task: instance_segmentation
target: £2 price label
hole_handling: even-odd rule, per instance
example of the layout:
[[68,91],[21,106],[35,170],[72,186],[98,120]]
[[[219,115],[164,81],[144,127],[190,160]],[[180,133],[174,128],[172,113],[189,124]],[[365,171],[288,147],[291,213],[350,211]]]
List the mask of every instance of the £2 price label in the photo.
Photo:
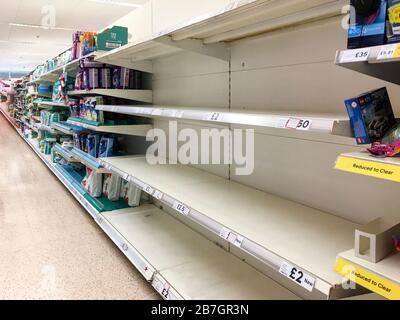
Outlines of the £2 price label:
[[292,281],[296,283],[310,292],[312,292],[314,288],[315,284],[315,278],[312,277],[299,268],[292,265],[284,261],[281,265],[279,272],[283,275],[290,279]]

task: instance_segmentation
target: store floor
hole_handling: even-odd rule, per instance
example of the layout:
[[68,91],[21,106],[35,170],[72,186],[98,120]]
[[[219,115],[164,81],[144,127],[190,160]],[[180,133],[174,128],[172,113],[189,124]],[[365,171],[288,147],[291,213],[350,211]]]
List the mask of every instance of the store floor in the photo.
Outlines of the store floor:
[[47,168],[9,124],[0,113],[0,299],[158,299],[158,295],[107,237],[52,173]]

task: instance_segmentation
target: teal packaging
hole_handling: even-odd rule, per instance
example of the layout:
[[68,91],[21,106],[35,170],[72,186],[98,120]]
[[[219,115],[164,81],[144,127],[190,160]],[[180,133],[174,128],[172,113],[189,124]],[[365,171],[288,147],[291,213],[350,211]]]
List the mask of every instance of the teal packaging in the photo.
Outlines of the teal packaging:
[[97,35],[97,50],[104,51],[109,51],[120,47],[127,44],[128,42],[128,28],[119,26],[114,26],[110,29],[108,29]]

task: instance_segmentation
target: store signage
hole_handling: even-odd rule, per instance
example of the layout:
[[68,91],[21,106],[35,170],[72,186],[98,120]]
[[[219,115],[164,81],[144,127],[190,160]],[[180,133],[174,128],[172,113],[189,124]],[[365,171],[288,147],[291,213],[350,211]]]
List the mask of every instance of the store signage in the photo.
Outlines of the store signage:
[[338,258],[336,264],[335,271],[344,277],[371,291],[384,297],[391,300],[400,300],[400,285],[381,276],[373,273],[355,264],[351,263],[344,259]]
[[398,182],[400,182],[400,166],[378,162],[371,161],[342,156],[340,156],[336,163],[335,169],[358,174],[364,175],[387,180]]
[[315,282],[316,280],[305,272],[299,268],[292,265],[287,262],[284,261],[281,265],[279,272],[286,277],[292,281],[296,283],[310,292],[312,292],[314,288]]

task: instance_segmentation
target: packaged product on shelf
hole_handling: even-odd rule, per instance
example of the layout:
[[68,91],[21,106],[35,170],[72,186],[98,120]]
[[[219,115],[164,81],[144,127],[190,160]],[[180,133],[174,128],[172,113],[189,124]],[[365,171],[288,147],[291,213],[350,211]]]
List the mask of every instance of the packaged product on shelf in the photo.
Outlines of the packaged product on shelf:
[[70,116],[73,117],[78,117],[80,116],[79,101],[80,100],[74,99],[69,99],[69,104]]
[[106,174],[104,175],[103,192],[103,196],[108,198],[111,201],[117,201],[120,199],[121,187],[121,177],[115,174]]
[[101,158],[112,157],[114,154],[114,150],[116,143],[115,138],[111,137],[102,137],[100,141],[99,152],[99,158]]
[[97,134],[89,134],[87,137],[87,153],[91,156],[95,158],[99,157],[98,156],[98,152],[100,141],[100,136]]
[[81,150],[80,139],[79,134],[74,133],[73,136],[74,145],[77,149]]
[[345,101],[346,108],[349,115],[355,137],[358,144],[368,144],[380,141],[389,131],[392,128],[396,125],[396,121],[390,101],[386,88],[382,88],[377,90],[368,92],[357,97]]
[[102,174],[98,173],[97,173],[93,170],[89,168],[86,168],[86,175],[82,182],[82,185],[92,197],[96,198],[101,197],[102,193],[102,187],[103,179]]
[[137,186],[134,183],[123,180],[122,179],[121,189],[121,193],[120,197],[131,207],[136,207],[140,205],[141,196],[142,190]]
[[113,88],[118,89],[128,89],[130,88],[130,84],[132,83],[130,79],[132,72],[131,73],[132,70],[127,68],[121,67],[115,67],[113,70]]
[[115,49],[127,44],[128,42],[128,28],[119,26],[114,26],[105,30],[97,35],[97,46],[98,50],[107,51]]
[[142,89],[142,72],[134,70],[132,70],[132,74],[131,79],[132,83],[130,84],[130,88],[138,90]]
[[90,90],[99,88],[99,70],[96,68],[85,68],[83,72],[83,85],[85,90]]
[[74,89],[79,91],[84,89],[84,73],[83,71],[79,71],[76,76],[75,82],[75,86]]
[[387,34],[387,42],[390,43],[395,43],[400,42],[400,0],[388,0],[388,13]]
[[350,4],[352,8],[350,16],[350,24],[348,32],[348,48],[351,49],[381,45],[385,43],[386,33],[387,0],[351,0]]
[[95,45],[96,47],[95,41],[96,33],[94,32],[82,32],[81,36],[80,37],[80,41],[81,45],[82,53],[83,56],[87,55],[95,51]]
[[105,89],[112,89],[112,84],[111,69],[109,68],[101,68],[103,69],[99,69],[99,84],[100,88]]

